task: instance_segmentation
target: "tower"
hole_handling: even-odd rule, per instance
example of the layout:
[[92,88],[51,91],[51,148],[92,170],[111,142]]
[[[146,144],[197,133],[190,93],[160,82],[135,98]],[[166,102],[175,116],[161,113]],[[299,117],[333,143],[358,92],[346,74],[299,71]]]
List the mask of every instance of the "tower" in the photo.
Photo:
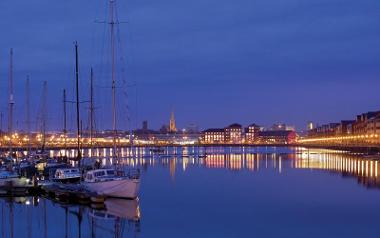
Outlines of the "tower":
[[311,121],[310,120],[307,124],[307,129],[309,130],[313,130],[314,128],[314,123]]
[[175,120],[174,113],[172,110],[170,118],[169,131],[170,133],[174,133],[178,131],[177,130]]

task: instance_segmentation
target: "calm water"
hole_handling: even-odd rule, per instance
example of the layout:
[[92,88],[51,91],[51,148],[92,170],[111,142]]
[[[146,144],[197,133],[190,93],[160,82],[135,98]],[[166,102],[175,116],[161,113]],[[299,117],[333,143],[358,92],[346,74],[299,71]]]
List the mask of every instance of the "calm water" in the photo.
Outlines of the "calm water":
[[206,148],[206,158],[195,156],[199,154],[205,155],[205,150],[196,148],[169,148],[164,155],[155,155],[146,148],[138,153],[139,159],[124,159],[125,164],[142,169],[141,193],[139,200],[108,200],[105,208],[100,210],[85,206],[61,204],[42,198],[22,198],[12,199],[0,198],[1,220],[0,237],[335,237],[374,237],[380,234],[378,227],[380,219],[380,162],[364,159],[358,156],[330,151],[281,148]]

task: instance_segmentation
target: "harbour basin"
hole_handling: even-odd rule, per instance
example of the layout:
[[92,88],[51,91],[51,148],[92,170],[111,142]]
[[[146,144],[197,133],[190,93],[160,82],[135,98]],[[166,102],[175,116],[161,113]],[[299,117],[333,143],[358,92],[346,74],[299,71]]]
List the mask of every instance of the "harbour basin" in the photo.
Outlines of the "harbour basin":
[[[126,169],[131,167],[141,169],[141,188],[138,200],[109,199],[103,207],[94,207],[84,204],[69,204],[40,197],[32,197],[0,198],[1,210],[0,234],[4,237],[375,237],[378,233],[377,222],[380,218],[380,195],[379,162],[375,159],[365,158],[361,155],[347,152],[316,149],[277,147],[166,147],[158,152],[149,148],[138,148],[132,153],[127,147],[122,162]],[[101,158],[102,163],[113,163],[107,157]],[[60,151],[50,151],[54,155]]]

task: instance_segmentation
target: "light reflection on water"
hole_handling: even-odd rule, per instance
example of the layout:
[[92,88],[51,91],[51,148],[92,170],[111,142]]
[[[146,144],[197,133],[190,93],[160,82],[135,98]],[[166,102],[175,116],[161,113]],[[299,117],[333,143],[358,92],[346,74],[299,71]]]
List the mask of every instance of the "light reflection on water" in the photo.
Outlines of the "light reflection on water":
[[15,197],[13,198],[0,198],[1,210],[1,231],[2,237],[123,237],[128,234],[136,235],[140,229],[140,212],[138,200],[112,199],[108,199],[105,203],[104,207],[95,207],[55,202],[49,200],[41,197]]
[[[175,171],[179,165],[184,172],[190,166],[199,166],[207,168],[222,168],[232,170],[242,170],[257,171],[260,169],[272,169],[280,173],[287,169],[303,169],[324,170],[347,176],[352,176],[357,178],[359,182],[366,186],[371,187],[380,185],[379,170],[380,163],[376,160],[367,159],[360,156],[344,152],[320,149],[288,148],[258,147],[208,147],[204,148],[190,147],[166,147],[162,153],[153,153],[149,147],[141,147],[132,149],[130,148],[121,148],[122,155],[129,155],[121,159],[121,163],[128,167],[140,167],[169,166],[170,175],[175,179]],[[108,158],[112,153],[112,148],[108,149],[102,148],[95,151],[103,151],[102,155],[107,155],[94,158],[100,158],[103,165],[107,165],[112,164],[112,159]],[[91,155],[90,149],[82,151],[87,156]],[[54,151],[51,155],[59,155],[60,152]]]
[[[120,161],[127,167],[140,168],[142,172],[141,194],[139,200],[134,203],[128,200],[115,201],[102,210],[96,210],[87,206],[60,204],[41,198],[27,198],[27,202],[15,202],[4,198],[0,200],[3,211],[1,234],[11,235],[10,211],[13,209],[14,222],[13,227],[23,227],[15,230],[14,237],[50,237],[57,233],[62,237],[195,237],[245,237],[249,236],[266,237],[306,237],[364,237],[376,235],[377,231],[374,225],[380,218],[380,196],[379,161],[348,153],[335,151],[297,148],[249,147],[210,147],[206,148],[188,147],[169,147],[162,151],[156,151],[149,148],[124,148],[125,157]],[[106,155],[110,155],[110,150],[99,149],[105,152],[99,157],[104,164],[111,163]],[[366,222],[357,217],[367,217]],[[57,155],[58,151],[52,151],[52,155]],[[91,152],[84,151],[88,156]],[[33,232],[26,232],[29,228]],[[375,188],[369,190],[363,188]]]

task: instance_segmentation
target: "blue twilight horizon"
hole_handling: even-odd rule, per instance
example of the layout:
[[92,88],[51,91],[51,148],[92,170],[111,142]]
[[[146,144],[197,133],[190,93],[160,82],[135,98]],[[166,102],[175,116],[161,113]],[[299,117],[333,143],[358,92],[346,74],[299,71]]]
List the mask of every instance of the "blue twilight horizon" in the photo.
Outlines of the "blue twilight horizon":
[[[311,120],[319,124],[354,118],[357,113],[380,109],[380,66],[380,2],[376,0],[322,0],[316,1],[282,0],[202,0],[184,1],[172,0],[152,1],[118,0],[118,20],[128,22],[120,24],[121,42],[119,51],[124,59],[121,64],[125,65],[125,77],[118,77],[118,96],[119,128],[141,127],[141,120],[149,120],[149,128],[158,128],[163,124],[168,124],[170,112],[174,110],[178,127],[182,128],[194,122],[201,128],[220,127],[236,122],[246,125],[254,122],[266,126],[279,122],[295,125],[297,129],[305,129],[307,121]],[[109,30],[106,25],[94,22],[106,20],[108,15],[107,0],[75,0],[57,1],[39,0],[27,1],[1,0],[0,5],[0,109],[5,118],[2,127],[6,128],[9,49],[14,48],[15,122],[16,128],[25,128],[25,77],[30,74],[32,91],[31,105],[33,128],[37,126],[43,81],[48,80],[48,129],[60,129],[62,122],[62,89],[66,88],[71,100],[74,95],[74,59],[73,42],[77,40],[80,48],[81,96],[83,101],[88,100],[89,67],[94,66],[96,93],[96,121],[99,129],[111,128],[109,54]],[[69,129],[74,127],[74,108],[69,104]],[[88,105],[82,104],[83,123],[87,123]]]

